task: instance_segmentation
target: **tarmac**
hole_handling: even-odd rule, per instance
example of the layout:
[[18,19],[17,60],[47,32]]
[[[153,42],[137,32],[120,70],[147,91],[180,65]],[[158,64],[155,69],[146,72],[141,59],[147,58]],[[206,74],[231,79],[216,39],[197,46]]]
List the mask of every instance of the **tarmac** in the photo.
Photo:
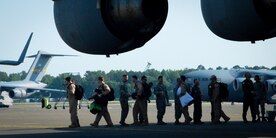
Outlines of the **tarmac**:
[[[174,105],[167,107],[165,116],[164,117],[164,121],[168,123],[167,125],[156,125],[157,120],[156,118],[157,112],[155,103],[150,103],[148,107],[149,126],[135,126],[123,127],[119,125],[121,109],[119,103],[113,103],[108,106],[114,126],[114,127],[105,128],[106,123],[103,117],[100,123],[100,127],[91,127],[89,124],[93,122],[95,118],[95,115],[91,114],[85,104],[79,111],[79,116],[81,127],[79,128],[68,128],[70,121],[69,110],[67,106],[64,110],[61,106],[56,109],[42,109],[40,104],[17,104],[8,108],[0,108],[0,138],[34,138],[63,137],[69,138],[84,137],[103,138],[107,137],[114,138],[140,138],[145,137],[156,138],[154,137],[163,138],[194,137],[276,137],[276,123],[263,122],[255,123],[243,123],[241,115],[242,111],[242,104],[238,103],[231,105],[231,103],[223,103],[223,110],[231,119],[228,123],[216,125],[210,123],[210,103],[203,103],[203,112],[202,121],[206,123],[202,125],[189,124],[191,125],[174,125]],[[130,111],[126,123],[130,124],[133,123],[132,110],[132,104],[130,104]],[[193,113],[193,104],[189,109],[190,116],[192,117]],[[271,105],[266,105],[266,110],[272,110],[273,106]],[[248,111],[248,120],[252,120]],[[182,115],[181,122],[185,121]]]

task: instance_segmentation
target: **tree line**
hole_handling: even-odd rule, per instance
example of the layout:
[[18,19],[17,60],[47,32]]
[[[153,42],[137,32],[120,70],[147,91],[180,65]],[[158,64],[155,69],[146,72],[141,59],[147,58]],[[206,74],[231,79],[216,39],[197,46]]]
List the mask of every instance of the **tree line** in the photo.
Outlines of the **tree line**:
[[[98,87],[97,78],[102,75],[105,79],[105,82],[115,90],[115,97],[118,98],[119,96],[119,87],[121,83],[121,79],[122,75],[127,74],[129,77],[129,82],[131,81],[131,76],[136,75],[139,79],[144,75],[148,77],[148,82],[152,82],[154,87],[157,83],[157,79],[159,75],[163,76],[164,85],[166,86],[169,94],[170,99],[172,99],[173,95],[172,91],[176,84],[176,79],[182,75],[189,72],[197,70],[207,70],[203,65],[199,65],[196,69],[192,69],[186,68],[182,70],[163,70],[159,71],[154,69],[149,69],[143,72],[139,71],[114,70],[112,70],[110,72],[100,71],[86,71],[84,75],[82,76],[78,74],[77,75],[73,75],[69,73],[63,73],[57,76],[52,76],[47,74],[43,77],[42,82],[48,84],[47,88],[60,89],[65,89],[64,78],[71,76],[75,82],[75,83],[80,85],[84,88],[85,92],[85,96],[88,97],[93,93],[94,89]],[[23,71],[19,73],[13,73],[8,75],[8,74],[4,72],[0,72],[0,81],[13,81],[22,80],[26,77],[27,73]],[[247,67],[249,66],[241,67],[237,65],[232,68],[237,69],[252,69],[256,70],[263,69],[272,70],[276,70],[276,66],[269,68],[261,66]],[[50,95],[44,92],[42,93],[36,93],[31,96],[31,98],[38,98]],[[64,97],[66,95],[63,93],[51,93],[51,97],[56,98]],[[129,83],[128,84],[131,92],[135,91],[132,83]],[[224,70],[228,69],[219,66],[215,70]],[[208,70],[213,70],[212,68],[208,68]],[[154,99],[154,96],[150,97]]]

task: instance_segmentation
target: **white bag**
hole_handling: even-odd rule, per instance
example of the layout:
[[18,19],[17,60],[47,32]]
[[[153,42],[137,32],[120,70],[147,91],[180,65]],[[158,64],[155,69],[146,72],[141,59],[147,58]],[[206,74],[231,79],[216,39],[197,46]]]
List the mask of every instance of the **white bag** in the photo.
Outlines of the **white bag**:
[[[182,96],[178,99],[180,99],[180,102],[182,106],[183,107],[187,106],[190,102],[194,100],[194,99],[186,90],[186,94]],[[177,91],[177,95],[180,95],[181,91],[181,86],[180,86]]]

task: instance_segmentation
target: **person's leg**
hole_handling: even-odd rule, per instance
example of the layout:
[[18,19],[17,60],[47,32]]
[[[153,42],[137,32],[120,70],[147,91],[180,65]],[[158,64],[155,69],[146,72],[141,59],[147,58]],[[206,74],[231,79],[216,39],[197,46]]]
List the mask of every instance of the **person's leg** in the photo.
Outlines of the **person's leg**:
[[180,101],[175,100],[175,124],[180,124],[179,120],[181,116],[182,112],[181,111],[181,106],[179,102]]
[[113,126],[113,125],[110,114],[106,105],[105,107],[104,105],[103,110],[103,114],[104,118],[106,121],[107,122],[107,126]]
[[120,101],[121,107],[121,118],[120,123],[125,123],[125,121],[127,117],[129,110],[128,101]]
[[247,117],[247,112],[249,107],[249,103],[248,100],[244,100],[243,103],[243,111],[242,116],[243,120],[245,123],[248,122],[247,119],[246,115]]
[[138,117],[139,109],[138,102],[136,99],[133,109],[133,117],[134,123],[132,124],[137,125],[138,123]]

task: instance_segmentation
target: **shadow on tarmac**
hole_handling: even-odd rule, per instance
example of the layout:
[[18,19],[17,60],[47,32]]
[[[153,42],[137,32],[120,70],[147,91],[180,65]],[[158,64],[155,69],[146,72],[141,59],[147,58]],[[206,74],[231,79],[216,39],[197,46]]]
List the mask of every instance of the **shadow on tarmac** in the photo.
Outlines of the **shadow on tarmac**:
[[78,128],[58,128],[36,129],[28,129],[24,130],[25,134],[1,135],[1,138],[38,138],[36,137],[43,138],[49,137],[54,138],[77,138],[89,137],[98,138],[138,138],[149,137],[156,138],[154,137],[163,138],[167,138],[190,137],[276,137],[276,123],[270,123],[266,122],[254,123],[232,122],[228,122],[227,124],[221,124],[215,125],[208,122],[202,125],[189,124],[191,125],[175,125],[171,123],[162,126],[154,124],[150,124],[149,126],[136,126],[122,127],[118,125],[111,127],[107,128],[103,126],[96,127],[85,126]]

